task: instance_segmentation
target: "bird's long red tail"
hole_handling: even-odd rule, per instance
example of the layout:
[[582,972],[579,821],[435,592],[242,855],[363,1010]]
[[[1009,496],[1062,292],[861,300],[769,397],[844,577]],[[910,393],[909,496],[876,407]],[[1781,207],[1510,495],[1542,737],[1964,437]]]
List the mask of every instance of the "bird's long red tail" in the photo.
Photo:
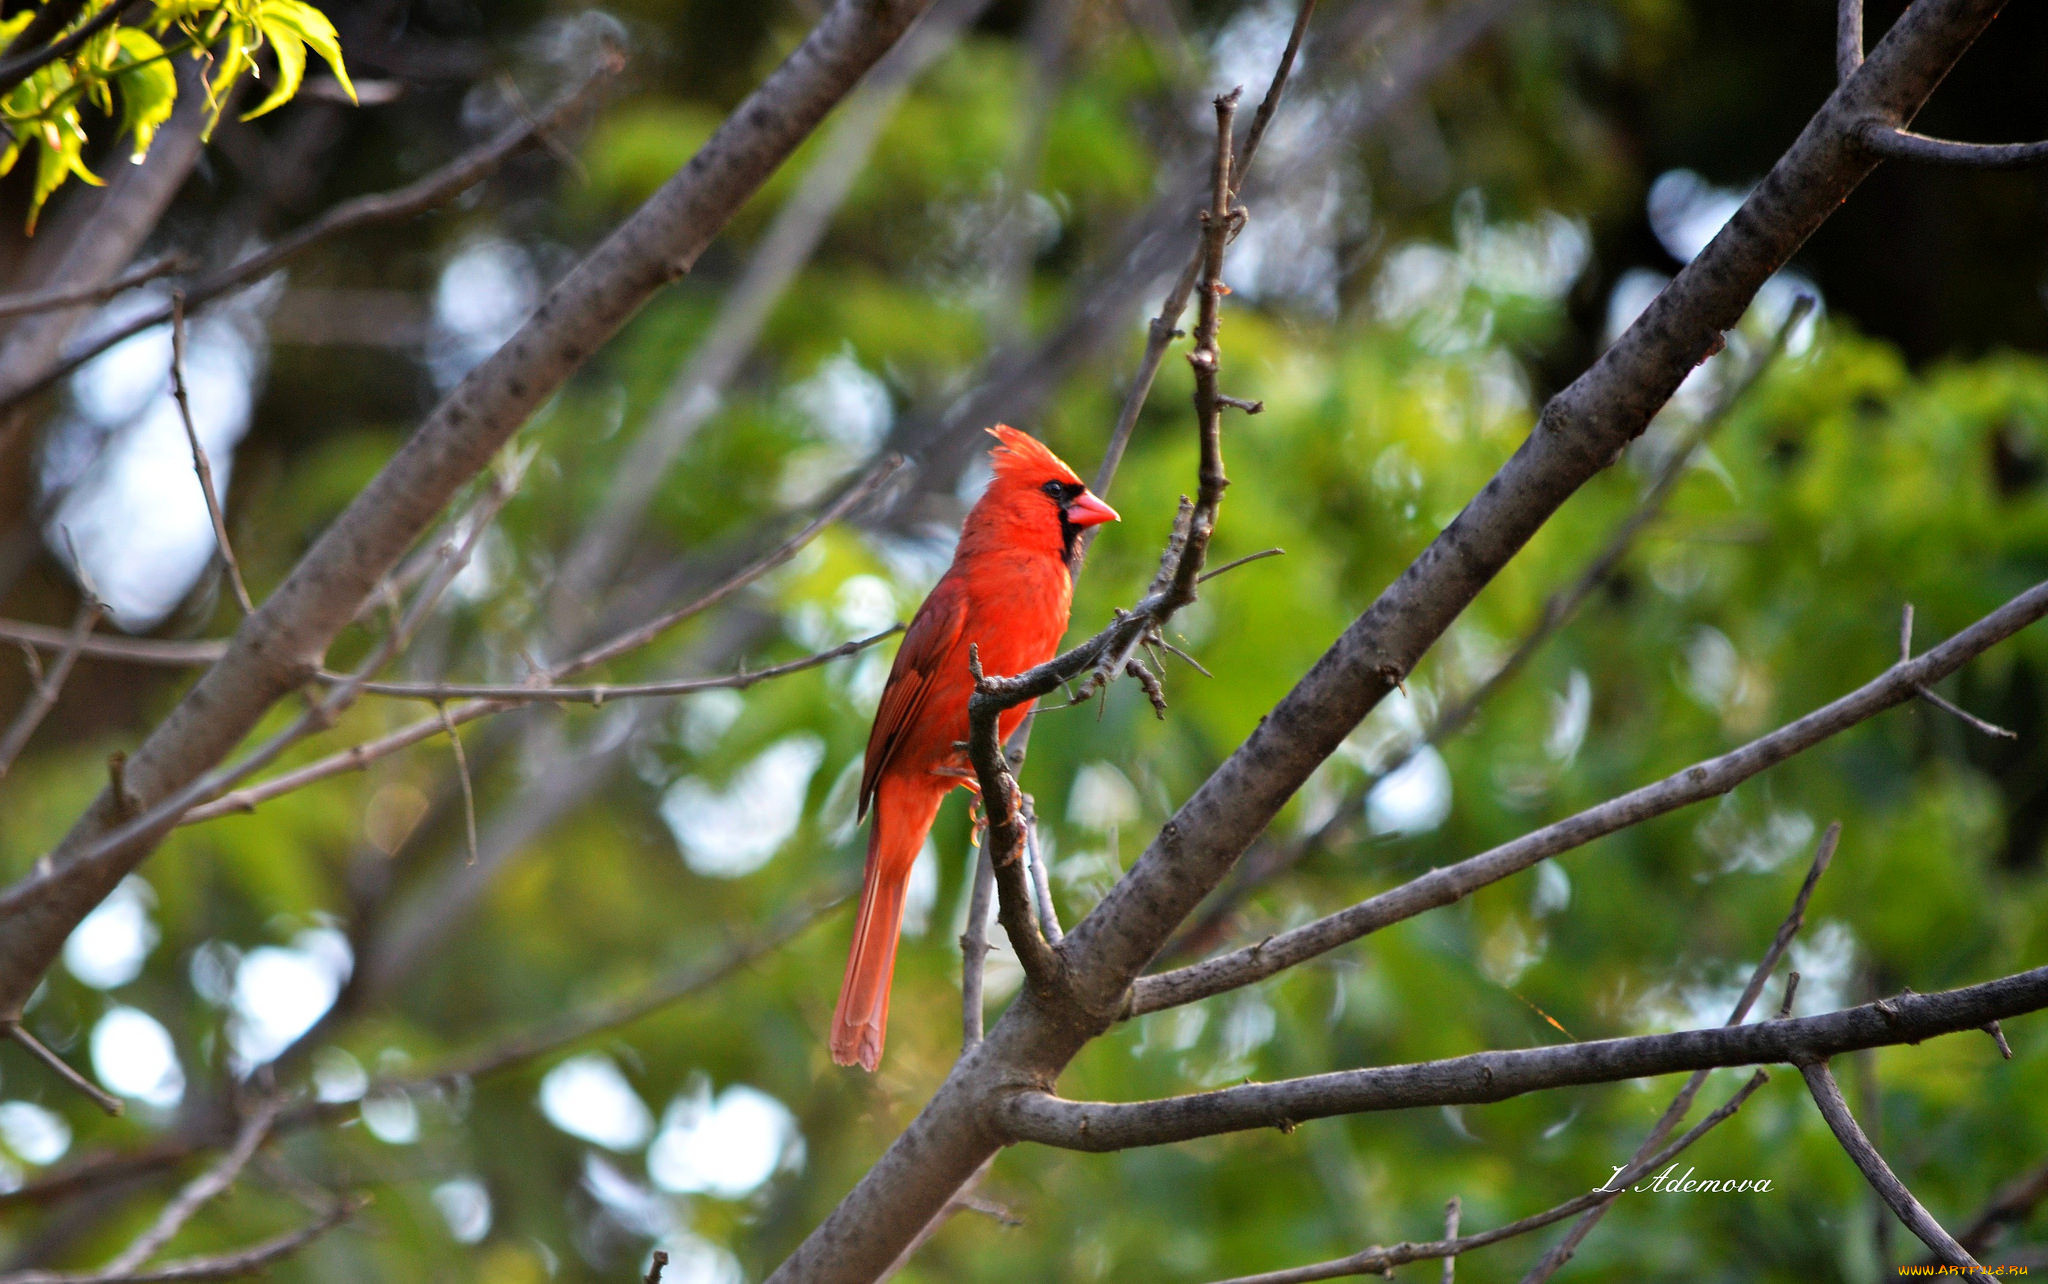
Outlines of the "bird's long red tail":
[[908,798],[886,785],[878,792],[861,897],[851,948],[833,1025],[830,1048],[836,1064],[859,1064],[870,1073],[876,1069],[883,1049],[894,963],[911,868],[935,817],[944,791],[918,793]]

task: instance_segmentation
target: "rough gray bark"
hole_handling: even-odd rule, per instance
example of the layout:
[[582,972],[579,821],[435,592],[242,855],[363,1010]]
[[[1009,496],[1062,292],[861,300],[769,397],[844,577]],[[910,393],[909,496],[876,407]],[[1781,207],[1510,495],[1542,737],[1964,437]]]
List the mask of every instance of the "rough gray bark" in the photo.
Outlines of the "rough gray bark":
[[73,927],[125,874],[145,859],[175,817],[156,819],[204,793],[205,779],[274,703],[313,677],[328,646],[376,584],[465,482],[478,473],[524,420],[661,287],[688,271],[706,244],[922,11],[926,0],[838,0],[796,50],[730,117],[692,161],[556,286],[515,336],[462,382],[317,542],[282,585],[237,632],[225,654],[127,762],[122,800],[104,792],[49,859],[0,899],[0,1015],[17,1014]]

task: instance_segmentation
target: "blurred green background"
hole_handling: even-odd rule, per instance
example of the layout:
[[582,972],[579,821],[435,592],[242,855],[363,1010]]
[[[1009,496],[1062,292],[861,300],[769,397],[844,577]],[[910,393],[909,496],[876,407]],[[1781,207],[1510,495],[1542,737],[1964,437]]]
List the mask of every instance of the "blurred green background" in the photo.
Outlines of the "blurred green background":
[[[1216,581],[1176,630],[1215,678],[1174,665],[1164,723],[1127,682],[1096,709],[1040,718],[1027,767],[1063,914],[1077,919],[1180,801],[1516,447],[1539,410],[1714,230],[1831,88],[1833,5],[1549,0],[1484,5],[1327,0],[1245,197],[1253,215],[1226,268],[1225,389],[1267,405],[1226,425],[1230,488],[1213,556],[1288,550]],[[1884,166],[1813,240],[1638,445],[1566,507],[1276,822],[1280,838],[1353,811],[1345,840],[1250,895],[1221,936],[1246,943],[1737,745],[1866,681],[1894,658],[1903,603],[1924,649],[2048,572],[2048,180]],[[1293,8],[1199,0],[995,0],[910,83],[822,239],[661,486],[611,591],[551,606],[549,586],[785,202],[815,188],[829,128],[527,428],[525,480],[400,670],[408,677],[514,681],[580,631],[644,618],[772,545],[878,449],[918,451],[918,473],[732,602],[602,672],[612,682],[786,661],[908,617],[947,559],[989,419],[1019,423],[1091,474],[1193,215],[1173,198],[1201,170],[1211,93],[1264,86]],[[11,1047],[0,1051],[0,1183],[23,1190],[70,1165],[215,1126],[233,1084],[291,1043],[349,985],[341,1007],[275,1071],[338,1102],[760,937],[858,872],[852,790],[891,645],[738,694],[521,712],[464,728],[484,851],[469,865],[462,796],[445,739],[177,835],[80,932],[28,1015],[37,1034],[132,1100],[111,1122]],[[1060,1084],[1066,1095],[1121,1100],[1334,1069],[1718,1023],[1788,907],[1821,829],[1841,819],[1842,845],[1793,954],[1801,1012],[1981,980],[2041,962],[2048,891],[2048,634],[2032,630],[1970,665],[1943,693],[2019,734],[1996,742],[1923,705],[1897,710],[1705,804],[1613,837],[1253,989],[1125,1025],[1088,1050]],[[217,255],[428,171],[568,80],[603,28],[625,34],[632,63],[601,114],[440,213],[335,240],[223,312],[216,342],[250,401],[228,491],[229,525],[259,597],[467,367],[493,348],[556,277],[676,168],[809,25],[815,4],[625,0],[602,13],[528,0],[347,0],[329,5],[357,80],[395,91],[361,110],[312,98],[221,133],[156,237]],[[834,1205],[939,1082],[956,1050],[969,829],[952,801],[919,872],[879,1076],[832,1068],[823,1041],[849,930],[845,907],[707,990],[512,1070],[372,1099],[276,1143],[273,1163],[181,1233],[173,1252],[219,1251],[303,1222],[291,1177],[374,1196],[358,1219],[275,1269],[275,1279],[629,1280],[664,1246],[671,1284],[759,1279]],[[957,1215],[903,1272],[908,1280],[1205,1280],[1434,1236],[1454,1194],[1469,1232],[1532,1213],[1603,1182],[1665,1105],[1676,1080],[1569,1090],[1479,1108],[1386,1114],[1107,1157],[1007,1150],[980,1191],[1009,1216]],[[1770,1178],[1770,1194],[1625,1197],[1560,1278],[1615,1281],[1871,1280],[1883,1273],[1874,1199],[1789,1074],[1684,1157],[1701,1177]],[[2009,1064],[1981,1037],[1887,1050],[1839,1068],[1895,1169],[1951,1228],[2048,1155],[2048,1029],[2016,1021]],[[8,782],[0,843],[10,878],[46,850],[189,679],[90,659]],[[1675,443],[1762,352],[1800,292],[1820,305],[1684,474],[1670,505],[1576,617],[1465,731],[1373,786],[1440,704],[1481,682],[1638,501]],[[1096,544],[1073,614],[1090,631],[1142,589],[1195,460],[1186,365],[1171,354],[1110,496],[1125,518]],[[1982,142],[2048,135],[2048,11],[2014,5],[1938,94],[1921,127]],[[145,1224],[192,1163],[65,1202],[0,1196],[0,1248],[18,1262],[99,1263]],[[0,497],[24,521],[85,443],[115,451],[135,423],[103,408],[121,351],[50,398]],[[158,621],[139,605],[123,622],[173,636],[221,636],[236,613],[210,572]],[[62,624],[75,589],[47,549],[7,589],[6,615]],[[425,706],[369,699],[298,761],[417,719]],[[1461,1279],[1517,1279],[1557,1231],[1467,1256]],[[1701,1111],[1741,1082],[1717,1073]],[[1873,37],[1902,6],[1872,3]],[[999,954],[992,997],[1018,980]]]

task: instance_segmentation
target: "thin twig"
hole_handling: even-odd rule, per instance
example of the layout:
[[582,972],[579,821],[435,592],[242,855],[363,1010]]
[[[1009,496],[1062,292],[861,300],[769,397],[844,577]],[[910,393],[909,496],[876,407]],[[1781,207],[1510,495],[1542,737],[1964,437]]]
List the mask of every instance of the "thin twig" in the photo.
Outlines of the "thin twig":
[[[1292,1269],[1234,1278],[1218,1284],[1296,1284],[1357,1275],[1388,1274],[1399,1265],[1437,1258],[1448,1259],[1482,1247],[1512,1239],[1563,1220],[1613,1196],[1610,1189],[1596,1189],[1544,1211],[1488,1231],[1432,1242],[1409,1242],[1369,1249],[1349,1257]],[[1615,1173],[1604,1186],[1625,1189],[1666,1164],[1736,1112],[1769,1077],[1760,1069],[1725,1103],[1660,1152]]]
[[268,1137],[279,1112],[280,1101],[274,1098],[261,1101],[245,1117],[232,1147],[220,1159],[188,1184],[162,1208],[154,1222],[103,1268],[106,1274],[117,1275],[135,1272],[163,1248],[202,1207],[232,1186]]
[[[225,651],[225,643],[217,641],[187,641],[95,635],[88,635],[79,645],[79,654],[99,659],[153,666],[203,668],[217,661]],[[72,645],[71,631],[12,619],[0,619],[0,640],[55,653],[61,653]]]
[[1837,17],[1836,62],[1839,82],[1846,82],[1863,63],[1865,42],[1863,0],[1839,0]]
[[0,295],[0,320],[13,319],[21,316],[101,303],[129,290],[165,276],[184,272],[192,265],[184,254],[174,252],[144,262],[99,285],[80,287],[72,286],[4,295]]
[[23,707],[0,740],[0,778],[5,776],[20,753],[56,703],[69,676],[93,629],[104,613],[105,607],[88,591],[83,597],[71,628],[62,647],[46,670],[34,676],[34,684]]
[[[1935,707],[1952,715],[1980,733],[1993,738],[2017,739],[2017,733],[1980,718],[1954,704],[1923,685],[1918,688],[1918,695]],[[1910,660],[1914,622],[1914,605],[1909,602],[1904,604],[1900,628],[1900,662]]]
[[1204,583],[1227,572],[1247,564],[1275,556],[1284,555],[1284,549],[1273,547],[1241,557],[1205,571],[1197,577],[1196,583]]
[[1853,1117],[1825,1060],[1800,1060],[1798,1066],[1823,1117],[1858,1168],[1904,1224],[1946,1264],[1989,1277],[1989,1273],[1939,1223],[1896,1176],[1871,1143]]
[[669,1260],[669,1255],[664,1250],[656,1249],[652,1253],[650,1266],[643,1280],[643,1284],[661,1284],[663,1272]]
[[464,806],[465,834],[469,865],[476,865],[478,857],[477,819],[474,789],[466,754],[458,729],[448,715],[446,704],[436,704],[436,710],[449,741],[459,781]]
[[120,1116],[124,1110],[124,1103],[98,1086],[75,1069],[28,1031],[19,1019],[0,1022],[0,1033],[14,1040],[66,1082],[93,1101],[100,1109],[110,1116]]
[[1813,297],[1801,294],[1768,343],[1673,446],[1635,507],[1613,528],[1606,541],[1569,584],[1546,599],[1539,614],[1508,655],[1480,684],[1441,705],[1426,731],[1369,774],[1334,810],[1321,827],[1285,842],[1267,841],[1246,858],[1232,879],[1163,953],[1169,961],[1208,947],[1220,939],[1239,907],[1257,888],[1338,842],[1361,812],[1365,795],[1379,782],[1400,769],[1425,749],[1438,746],[1468,725],[1494,696],[1527,669],[1537,654],[1574,619],[1585,603],[1613,576],[1643,533],[1659,519],[1697,456],[1782,353],[1792,334],[1814,307]]
[[960,940],[963,961],[962,1002],[963,1053],[979,1044],[983,1037],[985,1020],[983,996],[986,960],[989,950],[987,931],[994,888],[994,872],[986,841],[976,848],[975,870],[970,891],[966,924]]
[[26,1271],[0,1276],[0,1284],[182,1284],[189,1281],[209,1281],[231,1279],[258,1273],[294,1253],[354,1215],[366,1202],[339,1201],[330,1211],[305,1226],[240,1250],[221,1254],[183,1259],[152,1269],[130,1272],[65,1273],[44,1271]]
[[1920,657],[1893,666],[1862,687],[1739,748],[1700,763],[1461,862],[1439,868],[1321,920],[1277,934],[1257,946],[1233,951],[1186,967],[1141,978],[1133,988],[1126,1011],[1135,1015],[1208,997],[1272,975],[1344,943],[1462,897],[1543,860],[1651,818],[1726,792],[1741,782],[1916,695],[1918,688],[1947,675],[2048,613],[2048,582],[2025,592]]
[[[1444,1240],[1448,1243],[1454,1243],[1458,1240],[1462,1209],[1461,1199],[1457,1196],[1452,1196],[1446,1205]],[[1446,1253],[1443,1258],[1441,1284],[1455,1284],[1455,1253]]]
[[1873,119],[1864,121],[1854,137],[1871,152],[1890,159],[1969,168],[2003,169],[2032,167],[2048,162],[2048,141],[1990,144],[1962,142],[1932,137],[1901,128],[1882,120]]
[[229,537],[222,506],[208,457],[196,429],[191,410],[185,376],[185,294],[173,292],[171,303],[172,328],[171,388],[191,451],[195,469],[216,540],[218,552],[226,568],[234,594],[244,615],[254,614],[255,608]]
[[[1839,843],[1841,827],[1837,821],[1825,830],[1808,872],[1795,897],[1794,903],[1746,984],[1724,1025],[1736,1026],[1745,1019],[1803,922],[1811,895],[1831,861]],[[1570,1260],[1581,1243],[1612,1206],[1612,1198],[1587,1210],[1559,1243],[1551,1248],[1522,1278],[1521,1284],[1543,1284]],[[1693,1101],[1710,1074],[1706,1070],[1693,1073],[1646,1136],[1630,1162],[1637,1162],[1656,1149],[1689,1110]]]

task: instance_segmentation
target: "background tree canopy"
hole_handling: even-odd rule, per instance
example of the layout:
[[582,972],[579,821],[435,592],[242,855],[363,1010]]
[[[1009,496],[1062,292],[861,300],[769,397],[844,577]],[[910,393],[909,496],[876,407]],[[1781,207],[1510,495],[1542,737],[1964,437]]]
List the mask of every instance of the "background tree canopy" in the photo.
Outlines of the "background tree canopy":
[[[460,767],[432,703],[368,694],[251,784],[424,720],[419,743],[179,831],[73,933],[25,1026],[128,1106],[113,1120],[12,1044],[0,1051],[0,1245],[14,1267],[104,1263],[233,1132],[230,1103],[256,1087],[312,1085],[249,1177],[186,1224],[171,1255],[221,1252],[290,1230],[327,1189],[374,1196],[356,1215],[271,1269],[276,1279],[637,1280],[656,1246],[682,1282],[758,1279],[821,1220],[934,1088],[959,1052],[961,951],[974,855],[964,801],[949,802],[915,878],[881,1072],[834,1069],[825,1054],[864,836],[853,821],[861,755],[893,641],[745,689],[533,706],[461,728]],[[883,490],[716,607],[578,680],[616,686],[798,661],[908,619],[947,557],[984,470],[981,427],[1000,418],[1041,435],[1086,476],[1191,235],[1211,97],[1264,88],[1296,9],[1210,0],[947,0],[644,311],[557,394],[411,564],[428,580],[456,563],[389,678],[514,684],[690,597],[785,542],[882,451],[914,458]],[[1215,580],[1168,637],[1215,675],[1176,662],[1162,722],[1132,682],[1096,706],[1045,713],[1021,779],[1069,923],[1531,431],[1544,399],[1574,377],[1702,247],[1833,88],[1833,6],[1675,0],[1327,0],[1245,192],[1224,326],[1229,391],[1265,402],[1225,437],[1232,483],[1211,560],[1282,549]],[[1261,939],[1765,733],[1880,672],[1908,602],[1920,649],[2048,576],[2048,178],[1886,164],[1761,294],[1620,465],[1592,481],[1280,815],[1269,843],[1321,835],[1274,876],[1227,890],[1180,959]],[[109,130],[83,145],[106,188],[59,191],[27,238],[35,176],[1,182],[11,290],[72,285],[61,257],[103,231],[125,185],[184,156],[135,249],[187,256],[194,302],[182,359],[249,588],[260,601],[465,372],[499,347],[544,291],[689,158],[817,19],[811,4],[330,0],[360,106],[316,59],[296,101],[244,122],[230,111],[201,151],[166,126],[147,167]],[[1093,1043],[1064,1075],[1063,1096],[1128,1101],[1252,1080],[1718,1024],[1783,918],[1817,841],[1843,823],[1791,959],[1797,1012],[1925,993],[2038,965],[2048,947],[2048,633],[2022,632],[1939,693],[2015,736],[1910,703],[1745,783],[1262,984],[1134,1020]],[[1492,1105],[1367,1115],[1110,1155],[1006,1149],[977,1191],[902,1270],[912,1280],[1206,1280],[1435,1237],[1453,1195],[1469,1229],[1506,1223],[1599,1185],[1664,1107],[1664,1080],[1564,1089]],[[109,755],[128,751],[178,701],[185,642],[223,637],[239,622],[170,391],[172,332],[158,324],[17,403],[0,442],[2,615],[59,630],[83,582],[117,627],[164,642],[148,664],[87,653],[7,775],[0,861],[25,875],[107,783]],[[1873,1279],[1921,1247],[1896,1234],[1792,1074],[1684,1155],[1700,1178],[1769,1178],[1768,1194],[1628,1195],[1583,1245],[1566,1278],[1644,1280]],[[1837,1064],[1865,1126],[1923,1201],[1952,1228],[2048,1157],[2048,1030],[1945,1039]],[[1078,637],[1145,588],[1180,495],[1193,484],[1190,375],[1176,348],[1108,496],[1125,519],[1096,542],[1073,611]],[[1959,139],[2048,137],[2048,11],[2016,5],[1964,60],[1915,127]],[[337,202],[416,181],[538,118],[540,143],[461,194],[316,240],[280,273],[204,298],[192,281],[283,240]],[[1477,688],[1677,468],[1664,506],[1573,615],[1456,734],[1421,742],[1444,709]],[[0,387],[164,306],[173,282],[123,293],[46,341],[11,322]],[[1548,1242],[1539,1235],[1461,1259],[1466,1279],[1518,1278]],[[2029,1204],[1986,1262],[2035,1261],[2048,1224]],[[657,988],[684,992],[616,1025],[575,1035],[582,1016]],[[384,606],[367,611],[327,657],[346,671],[384,636]],[[999,932],[989,992],[1006,1000],[1022,976]],[[616,44],[624,70],[550,115]],[[34,698],[23,666],[0,673],[0,709]]]

